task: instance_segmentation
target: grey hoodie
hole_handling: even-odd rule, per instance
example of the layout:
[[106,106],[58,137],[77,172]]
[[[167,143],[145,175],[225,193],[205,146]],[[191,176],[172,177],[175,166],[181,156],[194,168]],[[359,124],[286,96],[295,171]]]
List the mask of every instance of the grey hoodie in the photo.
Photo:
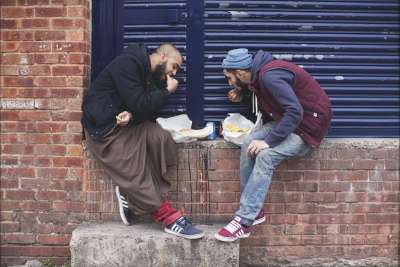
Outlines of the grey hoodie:
[[[266,72],[263,76],[262,79],[264,86],[268,91],[280,105],[284,111],[283,117],[276,124],[271,132],[266,136],[265,140],[269,147],[274,147],[283,141],[289,134],[294,132],[302,120],[303,116],[303,109],[293,89],[294,81],[295,77],[293,73],[287,70],[281,69],[275,69]],[[256,82],[257,72],[264,66],[274,59],[271,54],[260,50],[254,56],[251,71],[251,75],[252,83]]]

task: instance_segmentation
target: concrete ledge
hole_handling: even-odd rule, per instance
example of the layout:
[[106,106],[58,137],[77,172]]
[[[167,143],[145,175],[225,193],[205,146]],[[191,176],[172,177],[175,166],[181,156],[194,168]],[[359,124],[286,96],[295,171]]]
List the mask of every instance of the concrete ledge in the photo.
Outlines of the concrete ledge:
[[[399,148],[400,144],[400,138],[326,138],[321,144],[320,148],[337,148],[341,149],[348,148],[368,149],[387,148]],[[206,140],[201,140],[185,144],[178,144],[178,147],[187,149],[192,148],[240,148],[236,145],[226,141],[222,138],[218,138],[212,141]]]
[[206,267],[211,266],[215,267],[232,266],[239,266],[239,242],[229,243],[225,243],[215,240],[214,235],[217,230],[222,226],[218,225],[211,226],[203,225],[198,225],[199,228],[205,231],[205,236],[201,239],[192,241],[170,235],[164,232],[161,226],[152,223],[148,224],[139,224],[131,226],[126,226],[120,223],[107,223],[103,224],[82,224],[73,232],[70,244],[71,256],[71,265],[74,267],[98,267],[102,266],[107,267],[122,266],[126,267],[135,266],[173,266]]

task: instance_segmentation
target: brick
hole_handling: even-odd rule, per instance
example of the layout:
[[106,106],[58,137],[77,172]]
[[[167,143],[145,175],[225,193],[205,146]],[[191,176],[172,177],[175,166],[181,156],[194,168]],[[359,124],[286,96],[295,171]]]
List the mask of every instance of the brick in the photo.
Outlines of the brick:
[[65,40],[66,35],[64,31],[36,31],[35,34],[35,40],[38,41],[56,41]]
[[19,233],[15,233],[9,234],[7,233],[2,235],[2,243],[11,244],[31,244],[35,243],[35,239],[36,239],[35,235],[31,234]]
[[0,182],[1,184],[1,188],[6,189],[14,189],[18,188],[18,179],[14,178],[9,179],[1,178]]
[[13,200],[34,200],[35,198],[35,193],[34,191],[24,190],[6,190],[6,199]]
[[349,211],[349,204],[343,203],[323,203],[318,205],[319,211],[322,214],[341,213],[348,213]]
[[294,225],[298,223],[299,221],[298,215],[292,214],[276,214],[273,216],[269,217],[270,221],[270,224],[274,224],[272,225],[278,224],[276,225],[283,224],[287,224]]
[[80,66],[53,66],[52,68],[52,72],[54,76],[80,76],[85,75],[84,68]]
[[2,171],[2,177],[7,178],[21,178],[19,177],[30,178],[35,177],[35,169],[33,168],[29,168],[23,167],[25,168],[18,167],[20,168],[3,168]]
[[39,122],[36,124],[36,128],[37,132],[47,132],[52,133],[61,132],[65,132],[67,128],[67,126],[66,122]]
[[303,235],[301,239],[301,243],[305,245],[321,245],[322,243],[322,237],[320,236],[311,236]]
[[49,201],[40,201],[34,200],[36,201],[24,201],[20,204],[21,208],[25,211],[39,211],[39,212],[51,209],[51,202]]
[[65,17],[66,13],[66,9],[62,7],[36,7],[35,10],[36,17]]
[[1,3],[2,6],[16,6],[16,0],[3,0]]
[[42,53],[44,54],[35,54],[34,61],[38,64],[52,64],[63,63],[67,63],[67,59],[66,55],[60,54],[51,53],[53,54]]
[[47,19],[33,18],[35,19],[24,19],[21,21],[22,25],[22,28],[28,29],[29,28],[34,28],[32,29],[41,28],[49,28],[49,20]]
[[393,192],[387,193],[385,192],[383,195],[383,201],[386,202],[400,202],[400,192],[395,192],[391,193]]
[[338,234],[339,232],[339,225],[332,224],[330,225],[317,225],[317,234]]
[[302,170],[318,170],[320,167],[320,162],[318,161],[307,159],[292,159],[287,162],[288,163],[287,168],[289,170],[297,170],[295,171]]
[[371,170],[384,169],[384,161],[382,160],[363,159],[356,159],[354,160],[353,161],[353,169],[356,170]]
[[371,214],[366,214],[366,222],[369,224],[397,224],[399,220],[399,214],[383,214],[369,213]]
[[58,202],[53,202],[53,209],[63,212],[63,211],[68,212],[81,212],[84,210],[84,206],[83,203],[79,202],[60,202],[56,201]]
[[11,19],[0,19],[0,22],[2,29],[16,29],[17,27],[17,20]]
[[285,234],[288,235],[313,235],[317,234],[317,226],[315,225],[287,225],[285,228]]
[[288,181],[298,181],[303,179],[304,173],[300,171],[275,171],[273,175],[273,180]]
[[86,0],[52,0],[52,4],[59,5],[67,5],[65,6],[72,5],[83,5],[83,6],[87,4]]
[[29,31],[24,31],[20,30],[18,31],[3,31],[1,32],[1,36],[3,41],[33,41],[33,33]]
[[[2,155],[1,160],[1,165],[4,167],[17,165],[19,161],[18,162],[18,158],[14,156],[10,156]],[[4,143],[3,141],[2,143]]]
[[[19,232],[20,226],[21,225],[17,222],[2,222],[1,221],[0,226],[2,233],[12,233]],[[2,216],[1,216],[2,218],[4,217]]]
[[29,189],[36,190],[47,189],[49,186],[49,180],[47,179],[35,178],[31,179],[27,178],[25,179],[21,179],[21,188],[24,189]]
[[42,52],[50,52],[52,48],[52,47],[51,43],[45,42],[22,42],[20,46],[20,47],[19,51],[23,53]]
[[35,86],[33,77],[4,77],[4,84],[5,84],[9,87],[31,87]]
[[392,182],[383,182],[383,189],[386,191],[399,191],[400,187],[400,182],[394,181]]
[[[342,179],[346,181],[366,181],[369,179],[369,175],[368,171],[364,170],[359,170],[355,171],[352,171],[346,172],[345,171],[344,176]],[[340,178],[339,181],[341,180]]]
[[67,131],[71,133],[76,132],[80,133],[81,131],[80,124],[79,122],[82,115],[81,111],[70,111],[72,112],[64,111],[52,111],[51,114],[51,119],[54,121],[65,121],[78,122],[79,128],[74,130],[72,130],[70,129],[71,123],[69,123]]
[[36,110],[38,111],[20,111],[19,114],[19,119],[25,121],[23,120],[30,121],[46,121],[50,119],[49,113],[46,111],[40,111]]
[[40,200],[65,200],[67,195],[68,194],[64,191],[38,191],[37,194],[37,199]]
[[56,52],[88,52],[88,48],[86,44],[82,42],[57,42],[53,43],[53,51]]
[[369,171],[369,180],[372,181],[398,181],[400,180],[399,171],[394,171],[389,170],[385,171]]
[[50,90],[50,97],[59,98],[78,98],[82,97],[82,91],[81,89],[71,88],[53,88],[51,89]]
[[336,195],[336,201],[339,202],[366,202],[367,200],[367,194],[363,192],[357,193],[358,192],[351,193],[337,192]]
[[297,203],[295,204],[286,204],[286,212],[291,213],[297,214],[301,214],[305,213],[307,214],[318,213],[319,211],[319,206],[313,203]]
[[212,193],[209,193],[211,203],[212,202],[226,202],[230,203],[233,202],[237,202],[238,200],[238,199],[237,195],[233,192],[216,193],[210,192]]
[[384,163],[385,167],[385,170],[398,170],[400,169],[399,160],[397,159],[393,160],[387,160],[383,161],[386,163]]
[[264,213],[269,214],[277,214],[277,213],[281,214],[285,213],[285,205],[283,204],[278,204],[266,203],[268,204],[264,204],[263,211],[264,209]]
[[90,14],[89,15],[89,10],[86,8],[81,7],[77,6],[78,7],[67,7],[68,12],[67,10],[68,17],[80,17],[89,18]]
[[83,31],[76,30],[72,31],[68,31],[66,32],[66,36],[65,40],[71,42],[80,41],[84,41],[86,40],[88,35],[87,32]]
[[18,0],[18,5],[20,5],[35,6],[40,5],[47,5],[49,4],[49,0]]
[[296,183],[290,182],[289,183],[285,183],[285,191],[292,191],[311,192],[316,192],[318,189],[318,184],[316,183],[294,182]]
[[63,168],[39,168],[41,169],[37,169],[37,176],[38,178],[57,179],[63,179],[66,177],[67,173],[67,169]]
[[328,203],[335,202],[335,193],[330,192],[314,193],[315,192],[311,193],[306,192],[305,194],[304,192],[304,201],[307,202],[317,202]]
[[320,169],[323,170],[350,170],[353,168],[353,164],[351,160],[320,160]]
[[39,235],[37,236],[37,240],[40,244],[45,245],[68,245],[71,237],[70,235],[58,235],[55,234],[51,235]]
[[12,144],[14,145],[3,145],[2,147],[2,151],[1,151],[3,155],[6,154],[33,154],[33,147],[28,145]]
[[348,182],[320,182],[319,185],[319,191],[322,192],[349,192],[351,187],[351,184]]
[[16,52],[18,50],[20,42],[8,41],[2,41],[1,44],[1,50],[3,53],[10,52]]
[[82,64],[89,65],[90,63],[90,56],[86,54],[70,54],[69,57],[68,63],[73,64]]
[[209,184],[210,192],[225,192],[223,191],[232,192],[240,192],[240,184],[238,180],[236,183],[228,182],[220,182],[210,181]]
[[3,7],[1,11],[2,11],[2,18],[17,18],[32,17],[34,13],[32,8],[13,7]]
[[34,55],[26,54],[20,54],[9,53],[5,54],[2,54],[1,59],[2,65],[30,65],[34,63],[33,56]]
[[44,87],[64,87],[67,85],[66,80],[64,77],[37,77],[35,80],[35,86]]

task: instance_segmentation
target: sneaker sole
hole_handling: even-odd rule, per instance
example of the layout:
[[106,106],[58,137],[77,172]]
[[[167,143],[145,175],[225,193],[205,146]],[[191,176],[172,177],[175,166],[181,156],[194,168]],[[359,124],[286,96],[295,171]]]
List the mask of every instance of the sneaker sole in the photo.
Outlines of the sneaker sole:
[[266,217],[265,216],[261,218],[254,221],[252,225],[254,225],[252,226],[260,224],[266,221]]
[[222,236],[217,233],[216,233],[214,237],[218,240],[220,241],[227,242],[233,242],[239,239],[241,239],[246,238],[250,236],[250,233],[243,234],[242,236],[236,237],[231,238]]
[[122,204],[121,200],[119,196],[120,196],[119,186],[116,186],[115,192],[116,190],[116,195],[118,202],[119,206],[119,210],[120,216],[122,220],[125,225],[130,225],[130,224],[127,219],[124,213]]
[[167,233],[175,235],[181,237],[188,239],[199,239],[203,237],[204,235],[204,233],[202,233],[194,235],[186,235],[179,233],[173,231],[168,229],[169,228],[164,228],[164,231]]

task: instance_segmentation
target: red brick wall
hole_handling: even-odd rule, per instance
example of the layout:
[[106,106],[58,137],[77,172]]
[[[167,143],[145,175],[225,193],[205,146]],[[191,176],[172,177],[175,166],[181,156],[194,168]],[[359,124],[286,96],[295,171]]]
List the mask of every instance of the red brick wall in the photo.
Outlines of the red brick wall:
[[[90,60],[90,0],[1,0],[1,15],[1,168],[1,265],[22,263],[31,258],[45,259],[50,258],[59,263],[66,261],[69,255],[68,243],[72,232],[83,220],[119,220],[110,182],[103,179],[103,174],[94,160],[83,155],[81,143],[80,108],[83,88],[87,85]],[[398,142],[376,139],[366,143],[362,141],[330,140],[308,157],[282,163],[275,173],[265,208],[268,215],[266,224],[258,226],[250,238],[242,242],[241,259],[246,262],[264,264],[268,259],[289,258],[333,257],[355,259],[377,256],[396,258],[398,248],[399,190]],[[178,207],[182,207],[198,222],[228,221],[238,206],[239,194],[238,149],[224,143],[216,142],[211,148],[209,143],[180,146],[178,169],[171,174],[172,184],[170,198]]]
[[[302,158],[296,158],[282,163],[275,172],[264,208],[267,215],[267,223],[257,226],[249,239],[243,240],[241,244],[241,263],[247,263],[265,265],[268,260],[322,258],[341,258],[354,260],[375,257],[397,258],[399,246],[399,142],[392,139],[328,139],[321,148]],[[194,218],[194,222],[228,222],[238,207],[239,195],[239,149],[223,142],[205,142],[198,144],[180,145],[178,168],[171,173],[172,185],[170,199]],[[94,219],[119,220],[111,184],[108,180],[103,179],[101,170],[93,159],[87,160],[86,192],[87,214]]]
[[89,0],[1,0],[1,168],[1,259],[2,265],[23,262],[29,257],[48,258],[54,257],[56,262],[66,261],[69,254],[68,246],[71,233],[81,220],[84,207],[82,196],[83,163],[81,142],[80,107],[83,88],[87,85],[90,60],[90,13]]

